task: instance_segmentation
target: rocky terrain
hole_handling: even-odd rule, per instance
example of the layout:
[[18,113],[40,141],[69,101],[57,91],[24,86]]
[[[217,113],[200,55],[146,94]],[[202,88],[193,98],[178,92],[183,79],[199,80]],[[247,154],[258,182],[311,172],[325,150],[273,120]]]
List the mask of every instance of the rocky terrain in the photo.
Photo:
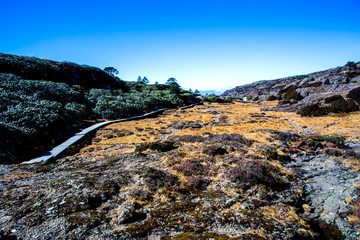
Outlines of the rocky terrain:
[[309,118],[292,113],[261,110],[275,107],[276,102],[264,102],[256,104],[245,103],[223,104],[211,103],[184,110],[168,110],[158,117],[112,124],[98,130],[91,138],[89,144],[72,149],[73,154],[48,163],[0,165],[0,238],[21,239],[360,239],[360,187],[359,183],[360,137],[360,112]]
[[261,81],[237,87],[227,91],[222,95],[223,97],[240,98],[247,97],[256,100],[280,100],[279,104],[274,110],[298,112],[305,116],[313,115],[318,116],[327,114],[331,112],[335,113],[356,111],[359,110],[360,74],[360,63],[349,62],[344,66],[331,69],[324,71],[298,76],[268,81]]

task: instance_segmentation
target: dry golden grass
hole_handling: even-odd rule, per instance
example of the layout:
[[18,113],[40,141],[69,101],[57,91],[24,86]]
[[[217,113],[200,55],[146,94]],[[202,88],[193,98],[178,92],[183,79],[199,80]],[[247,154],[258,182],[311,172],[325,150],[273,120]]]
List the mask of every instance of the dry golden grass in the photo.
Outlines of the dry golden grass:
[[[347,136],[347,140],[354,141],[360,141],[360,112],[333,115],[318,117],[302,117],[295,113],[264,111],[260,109],[271,107],[277,105],[276,101],[264,102],[262,104],[242,103],[226,104],[206,103],[202,106],[197,106],[193,108],[184,110],[170,110],[161,115],[156,118],[115,123],[97,131],[96,140],[90,145],[84,148],[80,151],[80,155],[85,157],[102,155],[103,157],[115,154],[133,153],[136,144],[155,141],[163,140],[172,135],[202,135],[206,133],[217,134],[226,134],[237,133],[249,139],[256,140],[256,145],[281,144],[273,140],[269,142],[271,135],[268,130],[273,130],[286,132],[290,131],[299,133],[312,132],[325,135],[331,135],[335,134]],[[193,121],[201,124],[202,128],[173,129],[171,126],[175,121]],[[113,133],[113,131],[129,131],[134,134],[120,137]],[[190,154],[195,155],[199,153],[193,153],[185,147],[183,150]],[[106,135],[114,135],[110,138]]]
[[4,178],[0,179],[0,181],[6,181],[10,180],[21,179],[30,177],[34,177],[38,175],[37,173],[23,172],[16,171],[12,171],[11,174],[12,175],[6,175]]

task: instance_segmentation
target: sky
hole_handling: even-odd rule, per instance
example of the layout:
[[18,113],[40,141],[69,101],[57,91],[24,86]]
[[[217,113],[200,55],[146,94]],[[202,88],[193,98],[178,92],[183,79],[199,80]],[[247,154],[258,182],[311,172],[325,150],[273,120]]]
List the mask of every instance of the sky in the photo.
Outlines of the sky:
[[0,52],[49,59],[59,61],[67,61],[103,68],[110,66],[118,68],[120,79],[134,82],[139,76],[148,78],[151,84],[155,82],[164,83],[169,77],[175,77],[183,88],[195,90],[223,90],[260,80],[267,80],[309,73],[344,65],[349,61],[360,61],[360,23],[359,18],[360,0],[325,1],[309,0],[296,1],[234,0],[150,0],[87,1],[77,0],[50,1],[34,0],[0,0],[1,15]]

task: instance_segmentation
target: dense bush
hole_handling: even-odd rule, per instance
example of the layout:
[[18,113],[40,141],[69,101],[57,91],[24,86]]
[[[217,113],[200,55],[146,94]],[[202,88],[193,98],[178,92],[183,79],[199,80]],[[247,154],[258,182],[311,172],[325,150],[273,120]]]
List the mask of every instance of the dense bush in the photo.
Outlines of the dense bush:
[[80,85],[88,89],[93,88],[122,89],[127,89],[126,83],[118,78],[113,76],[98,68],[67,62],[57,62],[49,60],[36,58],[34,57],[18,56],[0,53],[0,65],[1,73],[12,73],[24,79],[30,79],[45,80],[55,82],[62,82],[71,85]]
[[81,125],[83,120],[101,118],[114,119],[138,115],[161,108],[166,108],[193,103],[198,101],[193,94],[187,95],[174,93],[169,86],[161,85],[152,86],[134,83],[127,83],[126,93],[123,89],[114,90],[93,88],[88,89],[78,85],[70,85],[65,83],[40,80],[25,80],[18,76],[11,73],[0,73],[0,127],[3,133],[1,137],[0,162],[5,163],[17,162],[30,159],[48,151],[55,143],[59,143],[75,133],[77,126]]
[[204,96],[202,97],[202,101],[206,102],[210,102],[210,103],[214,102],[223,103],[231,103],[232,101],[232,99],[228,97],[226,98],[222,98],[217,95],[213,94],[209,94],[211,95]]

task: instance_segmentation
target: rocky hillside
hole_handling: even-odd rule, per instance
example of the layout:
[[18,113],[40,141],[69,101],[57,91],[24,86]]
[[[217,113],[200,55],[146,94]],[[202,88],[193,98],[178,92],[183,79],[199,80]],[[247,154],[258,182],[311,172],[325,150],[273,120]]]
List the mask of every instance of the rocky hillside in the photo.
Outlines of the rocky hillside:
[[[331,69],[325,71],[317,72],[306,75],[297,76],[269,81],[261,81],[234,88],[225,92],[222,96],[235,98],[250,97],[255,100],[281,100],[277,108],[279,110],[294,111],[308,115],[304,107],[308,106],[312,106],[311,111],[317,113],[316,115],[322,115],[331,112],[351,111],[358,110],[359,98],[357,93],[360,86],[360,63],[349,62],[344,66]],[[332,97],[336,95],[338,97]]]

